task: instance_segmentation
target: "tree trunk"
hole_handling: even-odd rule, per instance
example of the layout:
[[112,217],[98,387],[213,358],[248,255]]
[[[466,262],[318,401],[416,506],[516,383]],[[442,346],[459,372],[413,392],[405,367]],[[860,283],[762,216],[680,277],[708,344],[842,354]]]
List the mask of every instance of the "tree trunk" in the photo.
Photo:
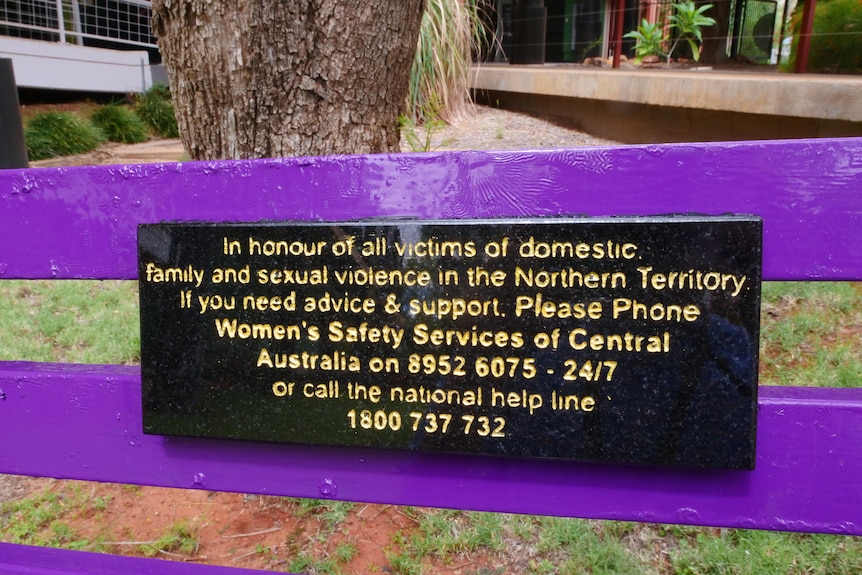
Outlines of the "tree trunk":
[[153,26],[167,68],[181,136],[192,159],[246,158],[398,151],[399,144],[398,116],[403,110],[424,0],[254,0],[247,2],[200,0],[153,0]]

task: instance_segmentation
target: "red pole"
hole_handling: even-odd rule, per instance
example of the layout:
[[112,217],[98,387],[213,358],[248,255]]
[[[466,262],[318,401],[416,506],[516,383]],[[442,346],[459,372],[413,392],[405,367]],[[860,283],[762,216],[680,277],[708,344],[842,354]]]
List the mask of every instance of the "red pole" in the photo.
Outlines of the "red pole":
[[814,15],[816,4],[816,0],[805,0],[803,10],[799,41],[797,50],[794,73],[805,73],[807,68],[810,44],[813,28]]
[[620,58],[622,50],[622,41],[624,21],[625,0],[617,0],[612,29],[613,47],[613,60],[612,67],[615,69],[619,68],[620,64]]

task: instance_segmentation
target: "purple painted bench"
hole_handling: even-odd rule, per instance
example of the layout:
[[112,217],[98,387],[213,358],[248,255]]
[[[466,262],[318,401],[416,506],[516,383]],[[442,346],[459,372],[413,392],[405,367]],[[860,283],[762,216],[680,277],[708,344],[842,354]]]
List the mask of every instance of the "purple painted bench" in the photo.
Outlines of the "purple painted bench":
[[[261,219],[337,220],[408,215],[427,219],[566,214],[753,213],[765,219],[764,278],[768,280],[862,280],[862,139],[839,140],[673,145],[533,152],[475,152],[47,169],[0,172],[0,278],[136,278],[136,224],[168,220],[255,221]],[[534,514],[862,535],[862,389],[761,387],[759,403],[758,454],[756,471],[698,471],[349,449],[260,444],[198,439],[167,439],[142,435],[139,369],[108,365],[70,365],[1,361],[0,374],[0,473],[213,490]],[[0,544],[0,573],[241,573],[237,570]]]

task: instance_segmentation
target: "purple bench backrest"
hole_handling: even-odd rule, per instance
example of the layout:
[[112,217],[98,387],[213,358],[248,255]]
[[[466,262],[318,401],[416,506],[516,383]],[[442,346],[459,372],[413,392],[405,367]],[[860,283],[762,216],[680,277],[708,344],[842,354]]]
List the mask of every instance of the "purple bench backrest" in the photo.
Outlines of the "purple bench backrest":
[[[752,213],[764,218],[764,280],[862,280],[862,139],[674,145],[531,152],[478,152],[67,168],[0,172],[0,278],[136,278],[136,224],[172,220],[238,221],[277,220],[342,220],[375,217],[461,218],[579,214]],[[141,434],[139,369],[132,367],[0,362],[0,436],[16,440],[0,442],[0,472],[7,473],[275,495],[581,517],[862,535],[862,389],[760,388],[756,471],[698,471],[382,451],[164,438]],[[0,573],[23,572],[22,565],[73,573],[78,561],[91,573],[166,572],[152,562],[0,545]],[[184,565],[182,573],[219,573],[206,567]]]

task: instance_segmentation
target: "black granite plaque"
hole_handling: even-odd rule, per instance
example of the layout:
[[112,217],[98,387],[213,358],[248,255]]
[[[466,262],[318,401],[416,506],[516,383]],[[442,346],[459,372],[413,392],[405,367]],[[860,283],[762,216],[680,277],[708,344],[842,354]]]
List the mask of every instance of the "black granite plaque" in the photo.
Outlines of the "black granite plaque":
[[138,231],[144,427],[146,433],[544,458],[721,468],[753,468],[755,443],[762,224],[758,218],[669,216],[648,218],[225,224],[177,223],[142,225]]

